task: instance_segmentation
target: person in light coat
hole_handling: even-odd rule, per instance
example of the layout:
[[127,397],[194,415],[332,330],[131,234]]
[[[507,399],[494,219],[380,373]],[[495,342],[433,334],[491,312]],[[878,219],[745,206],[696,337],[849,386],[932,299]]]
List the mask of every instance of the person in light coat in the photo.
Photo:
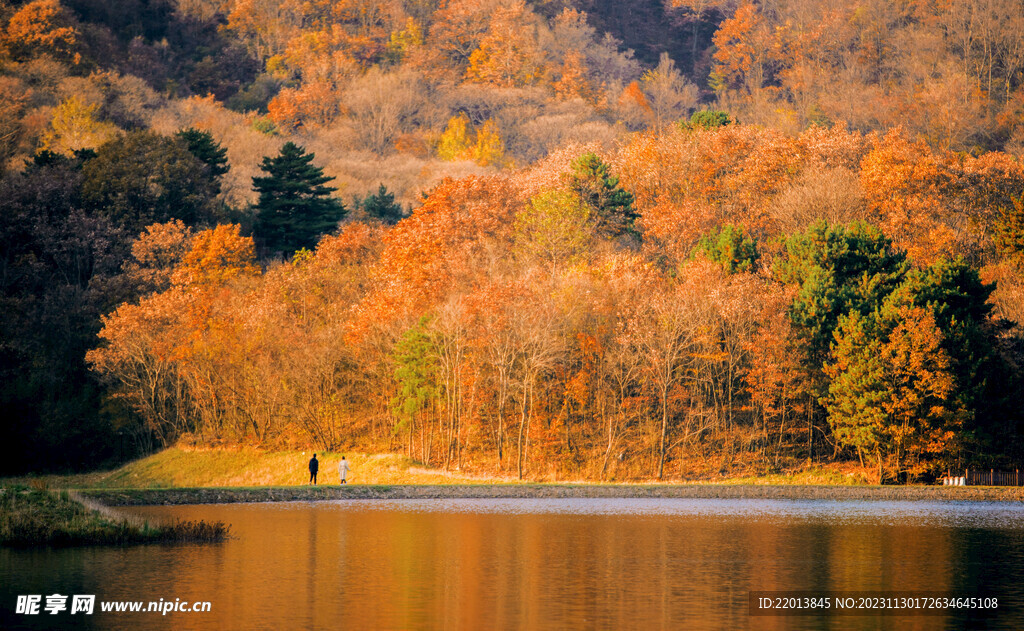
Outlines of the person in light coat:
[[347,479],[346,481],[347,474],[350,469],[349,462],[345,458],[343,455],[338,467],[340,482],[340,484],[347,484]]

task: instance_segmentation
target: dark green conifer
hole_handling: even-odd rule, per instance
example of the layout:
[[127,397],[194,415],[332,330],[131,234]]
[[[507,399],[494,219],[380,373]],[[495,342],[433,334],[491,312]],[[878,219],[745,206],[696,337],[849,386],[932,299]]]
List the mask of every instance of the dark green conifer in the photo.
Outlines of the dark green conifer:
[[859,221],[846,226],[832,226],[821,220],[803,232],[791,236],[783,241],[783,250],[776,259],[774,269],[776,277],[784,283],[798,285],[798,292],[791,307],[790,315],[799,335],[806,343],[813,362],[818,365],[825,361],[840,317],[853,311],[866,315],[881,305],[886,296],[902,282],[909,268],[905,253],[893,249],[891,240],[875,226]]
[[395,224],[405,216],[402,208],[400,204],[395,203],[395,195],[387,190],[384,184],[381,182],[377,192],[366,197],[361,200],[357,199],[357,203],[362,209],[368,217],[376,219],[386,224],[392,225]]
[[592,210],[596,219],[597,232],[603,236],[613,238],[629,234],[636,235],[635,222],[638,216],[633,206],[634,196],[619,185],[619,178],[611,174],[609,167],[602,159],[591,151],[580,156],[572,164],[573,172],[570,179],[570,189],[577,193],[585,204]]
[[1016,197],[1011,196],[1009,205],[1001,206],[998,210],[999,215],[995,222],[993,229],[993,240],[999,251],[1005,258],[1016,258],[1024,262],[1024,194]]
[[394,377],[399,386],[399,391],[391,401],[391,408],[397,420],[395,431],[407,430],[411,431],[418,415],[429,407],[431,400],[438,395],[438,385],[436,380],[437,360],[429,330],[431,320],[430,316],[422,316],[417,324],[408,330],[396,343],[393,349],[392,356],[395,366]]
[[177,132],[176,137],[183,142],[190,153],[206,165],[210,179],[219,193],[220,187],[220,178],[231,169],[226,156],[227,150],[214,140],[210,133],[192,128],[188,128]]
[[701,254],[712,261],[722,264],[728,272],[732,273],[748,271],[753,271],[759,257],[756,241],[747,234],[742,227],[726,225],[704,236],[693,251],[694,256]]
[[329,195],[337,189],[324,185],[335,178],[323,175],[323,169],[312,164],[315,154],[305,152],[303,148],[289,141],[282,147],[277,157],[264,157],[260,167],[268,176],[252,178],[254,189],[259,193],[256,222],[256,233],[263,241],[264,247],[270,251],[289,254],[302,248],[314,248],[320,236],[334,230],[346,211],[344,204]]
[[702,129],[709,130],[728,125],[734,122],[725,111],[721,111],[708,109],[694,112],[690,119],[689,123],[684,126],[690,129]]

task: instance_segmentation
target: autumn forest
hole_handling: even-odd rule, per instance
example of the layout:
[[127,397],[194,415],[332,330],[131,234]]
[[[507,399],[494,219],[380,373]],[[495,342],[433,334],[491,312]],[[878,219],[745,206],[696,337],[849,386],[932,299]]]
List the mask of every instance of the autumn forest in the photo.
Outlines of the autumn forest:
[[763,474],[847,462],[885,482],[929,481],[951,468],[1019,468],[1024,412],[1024,11],[1018,2],[955,0],[636,0],[0,0],[0,393],[3,472],[93,469],[175,444],[401,452],[426,465],[526,479],[674,480]]

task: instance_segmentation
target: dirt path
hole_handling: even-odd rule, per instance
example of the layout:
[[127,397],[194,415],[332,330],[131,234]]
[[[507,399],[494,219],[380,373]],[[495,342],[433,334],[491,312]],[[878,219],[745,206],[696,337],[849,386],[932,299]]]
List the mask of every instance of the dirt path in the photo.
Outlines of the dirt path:
[[382,486],[377,485],[217,488],[85,490],[81,494],[110,506],[191,504],[376,499],[556,498],[692,498],[749,499],[919,501],[1001,501],[1016,502],[1024,500],[1024,487],[872,486],[734,485],[550,485],[510,484],[506,485],[404,485]]

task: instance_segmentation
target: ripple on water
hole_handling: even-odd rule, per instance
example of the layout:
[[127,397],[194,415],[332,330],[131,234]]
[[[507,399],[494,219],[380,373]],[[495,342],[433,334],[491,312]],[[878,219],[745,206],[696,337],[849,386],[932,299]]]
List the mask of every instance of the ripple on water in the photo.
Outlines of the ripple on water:
[[816,500],[753,499],[577,498],[486,498],[472,499],[345,500],[259,504],[261,511],[272,506],[280,510],[307,509],[311,506],[319,506],[327,510],[438,513],[527,515],[533,514],[662,516],[738,518],[743,520],[827,522],[842,524],[917,525],[964,528],[1024,529],[1024,504],[1012,502]]

